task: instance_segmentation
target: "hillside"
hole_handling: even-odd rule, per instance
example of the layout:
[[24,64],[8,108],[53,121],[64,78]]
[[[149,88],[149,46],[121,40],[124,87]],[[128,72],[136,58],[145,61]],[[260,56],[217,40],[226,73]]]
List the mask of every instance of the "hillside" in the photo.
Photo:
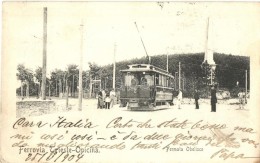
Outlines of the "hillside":
[[[249,71],[248,72],[248,89],[250,86],[249,82],[250,76],[250,58],[245,56],[238,56],[216,53],[214,55],[214,60],[217,65],[216,70],[216,81],[217,79],[219,89],[226,89],[232,92],[237,86],[237,80],[239,83],[239,88],[245,88],[245,70]],[[204,57],[204,53],[197,53],[193,54],[179,54],[169,55],[169,72],[173,75],[179,70],[178,65],[181,61],[182,78],[185,80],[181,82],[184,83],[184,88],[186,95],[190,96],[192,91],[195,87],[201,89],[205,89],[205,85],[203,85],[203,72],[201,67]],[[116,63],[116,81],[118,87],[120,84],[120,70],[126,69],[128,64],[143,63],[147,63],[146,57],[138,58],[119,62]],[[151,64],[161,68],[166,69],[166,61],[167,55],[159,55],[151,57]],[[100,74],[101,78],[107,77],[108,79],[107,83],[107,87],[112,87],[112,79],[111,81],[113,67],[111,65],[113,64],[101,67],[105,72],[105,73]],[[178,81],[177,86],[178,88]],[[183,87],[183,85],[180,86]]]

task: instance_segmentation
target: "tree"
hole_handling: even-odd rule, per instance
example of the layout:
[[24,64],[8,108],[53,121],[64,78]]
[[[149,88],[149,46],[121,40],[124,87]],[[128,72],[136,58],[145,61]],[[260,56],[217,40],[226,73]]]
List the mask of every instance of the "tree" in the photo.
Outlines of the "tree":
[[38,67],[35,71],[35,75],[34,75],[39,83],[38,92],[38,96],[42,95],[41,94],[41,90],[40,87],[41,89],[42,77],[42,67]]
[[17,69],[18,73],[16,75],[19,81],[20,79],[21,83],[21,95],[23,99],[23,83],[27,84],[26,85],[26,97],[29,98],[29,86],[30,84],[28,83],[33,82],[33,74],[31,70],[27,68],[22,64],[19,64],[17,67]]
[[62,98],[62,83],[66,82],[64,80],[65,72],[60,69],[56,69],[52,72],[51,73],[51,81],[52,79],[53,88],[55,88],[55,95],[59,95],[60,98]]
[[51,84],[52,91],[52,93],[54,89],[55,91],[56,92],[51,94],[55,94],[55,96],[60,96],[58,97],[62,98],[62,85],[64,77],[65,72],[60,69],[55,69],[55,70],[51,72],[51,80],[50,78],[52,85]]
[[69,86],[71,94],[74,98],[75,96],[75,89],[77,89],[76,79],[78,79],[79,72],[78,65],[72,64],[71,64],[67,66],[68,78],[69,83],[70,87]]

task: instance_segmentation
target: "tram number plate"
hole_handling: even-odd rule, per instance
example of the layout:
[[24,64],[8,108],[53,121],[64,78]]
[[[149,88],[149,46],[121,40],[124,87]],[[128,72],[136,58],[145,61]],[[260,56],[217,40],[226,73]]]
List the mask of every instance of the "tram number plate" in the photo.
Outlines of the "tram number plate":
[[130,103],[130,105],[129,103],[130,107],[139,107],[138,103]]

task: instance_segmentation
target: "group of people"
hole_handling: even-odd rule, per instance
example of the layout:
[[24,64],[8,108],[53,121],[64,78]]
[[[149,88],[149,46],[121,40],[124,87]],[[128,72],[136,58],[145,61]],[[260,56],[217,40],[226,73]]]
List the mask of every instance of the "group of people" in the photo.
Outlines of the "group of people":
[[[113,107],[117,100],[116,99],[116,94],[114,89],[110,90],[112,91],[106,90],[100,90],[98,93],[98,103],[97,108],[100,109],[109,109]],[[211,101],[210,99],[211,105],[211,112],[216,112],[216,106],[217,100],[216,91],[216,87],[217,86],[213,85],[211,87]],[[200,98],[199,92],[196,88],[194,94],[195,105],[195,109],[199,109],[199,102],[198,102]],[[181,109],[181,105],[183,96],[182,94],[182,90],[179,90],[179,92],[177,98],[177,105],[178,109]],[[240,104],[240,109],[243,109],[244,101],[244,95],[243,93],[239,93],[238,95]]]
[[107,90],[106,91],[104,90],[100,90],[98,93],[98,100],[97,109],[109,109],[113,107],[116,102],[116,94],[113,88],[111,91]]
[[[216,105],[217,101],[216,92],[216,86],[212,85],[211,88],[211,112],[216,112]],[[198,104],[199,97],[200,99],[199,93],[197,89],[195,89],[194,97],[195,101],[195,109],[199,109],[199,102]],[[182,90],[179,90],[179,93],[177,97],[177,103],[178,109],[181,109],[182,97]]]

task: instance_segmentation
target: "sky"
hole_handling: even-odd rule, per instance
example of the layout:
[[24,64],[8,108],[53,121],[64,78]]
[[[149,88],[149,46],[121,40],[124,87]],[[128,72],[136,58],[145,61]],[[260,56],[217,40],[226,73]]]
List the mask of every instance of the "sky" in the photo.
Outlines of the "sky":
[[[79,64],[80,54],[81,34],[83,34],[83,70],[88,69],[88,62],[94,62],[100,65],[112,64],[114,55],[117,62],[127,59],[138,58],[146,56],[145,52],[140,39],[140,35],[144,42],[148,55],[152,56],[162,54],[196,53],[205,51],[207,28],[207,20],[209,17],[209,33],[208,48],[215,52],[236,55],[241,55],[250,56],[246,52],[249,45],[260,39],[260,5],[256,3],[236,2],[199,2],[195,3],[181,2],[166,2],[158,4],[157,2],[40,2],[12,2],[3,4],[3,39],[9,43],[6,52],[15,55],[17,64],[23,64],[34,71],[38,66],[42,66],[43,32],[43,7],[48,7],[47,43],[47,71],[48,73],[56,68],[65,69],[68,64]],[[136,22],[140,32],[139,34],[134,23]],[[79,28],[82,23],[84,26],[83,31]]]

